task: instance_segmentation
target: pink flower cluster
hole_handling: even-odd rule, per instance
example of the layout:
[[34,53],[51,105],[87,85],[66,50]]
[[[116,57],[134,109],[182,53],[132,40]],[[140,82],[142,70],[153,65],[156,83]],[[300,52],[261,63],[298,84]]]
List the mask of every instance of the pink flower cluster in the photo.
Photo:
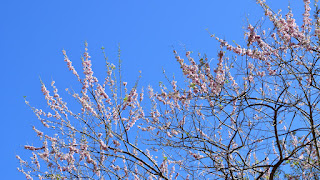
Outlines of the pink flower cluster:
[[68,57],[66,54],[66,51],[64,50],[62,51],[64,56],[64,61],[67,62],[67,65],[70,71],[72,71],[74,75],[78,78],[79,81],[80,79],[80,78],[77,72],[74,67],[73,68],[72,62]]

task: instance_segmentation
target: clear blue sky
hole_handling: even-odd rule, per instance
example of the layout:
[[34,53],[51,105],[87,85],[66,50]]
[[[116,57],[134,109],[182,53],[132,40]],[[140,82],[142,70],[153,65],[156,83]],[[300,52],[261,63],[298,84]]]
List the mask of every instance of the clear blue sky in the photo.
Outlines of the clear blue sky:
[[[243,28],[246,24],[246,16],[253,23],[263,16],[261,9],[253,0],[203,0],[199,1],[179,0],[65,0],[46,1],[42,0],[12,0],[0,2],[1,70],[2,74],[0,78],[1,121],[0,132],[1,143],[0,154],[0,179],[25,179],[16,169],[18,163],[15,158],[15,154],[24,154],[23,145],[37,141],[36,136],[32,129],[32,124],[38,124],[37,118],[24,102],[23,95],[27,97],[31,104],[38,107],[46,107],[40,88],[39,75],[43,81],[49,85],[52,79],[56,81],[56,85],[63,93],[65,88],[69,88],[76,82],[74,76],[67,69],[61,50],[65,49],[79,72],[81,67],[80,57],[84,51],[84,41],[88,42],[94,70],[96,74],[104,73],[104,62],[100,48],[104,45],[107,55],[111,61],[117,62],[117,55],[118,43],[120,43],[125,81],[132,82],[138,77],[138,71],[142,70],[141,86],[145,87],[149,84],[155,86],[163,79],[162,68],[166,69],[169,75],[179,70],[172,52],[172,46],[183,51],[183,46],[194,52],[206,53],[209,58],[216,58],[217,44],[209,35],[206,30],[228,40],[243,43]],[[270,6],[274,9],[282,8],[286,9],[288,1],[281,1],[271,0]],[[299,10],[294,12],[302,13],[301,5]]]

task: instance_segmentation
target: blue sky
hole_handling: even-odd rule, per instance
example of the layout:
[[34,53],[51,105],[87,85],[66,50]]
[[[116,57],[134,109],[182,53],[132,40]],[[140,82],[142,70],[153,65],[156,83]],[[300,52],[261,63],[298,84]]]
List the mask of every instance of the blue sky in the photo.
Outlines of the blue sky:
[[[0,13],[1,25],[0,24],[1,39],[0,48],[2,52],[1,62],[2,66],[1,85],[0,91],[2,122],[0,133],[1,141],[1,161],[0,165],[1,179],[25,179],[16,169],[18,163],[15,158],[16,154],[26,154],[23,145],[37,141],[35,134],[32,130],[32,124],[38,124],[36,117],[24,102],[23,95],[27,97],[31,104],[38,107],[45,107],[45,102],[40,89],[39,75],[48,86],[52,79],[56,81],[56,85],[61,93],[65,88],[69,88],[76,82],[72,73],[68,71],[66,64],[63,60],[62,49],[66,50],[68,55],[79,72],[81,67],[80,57],[84,51],[84,42],[87,41],[89,45],[89,52],[91,56],[95,73],[99,75],[104,73],[104,60],[100,49],[103,45],[110,61],[117,62],[118,43],[120,44],[123,63],[124,80],[133,83],[139,75],[138,71],[142,70],[142,77],[140,85],[145,87],[150,84],[155,86],[163,79],[162,68],[170,75],[179,71],[179,67],[175,60],[172,52],[173,48],[180,50],[184,55],[184,47],[188,50],[198,53],[207,54],[210,59],[215,58],[218,50],[217,43],[209,35],[206,29],[220,37],[230,41],[234,40],[240,44],[243,43],[243,27],[247,24],[246,16],[253,23],[260,19],[263,15],[260,7],[252,0],[230,0],[226,1],[210,0],[193,1],[185,0],[130,0],[112,0],[66,0],[44,1],[36,0],[28,1],[20,0],[0,1],[2,9]],[[272,9],[286,8],[289,1],[273,1],[269,3]],[[301,5],[295,12],[302,13]],[[294,10],[297,4],[292,4]]]

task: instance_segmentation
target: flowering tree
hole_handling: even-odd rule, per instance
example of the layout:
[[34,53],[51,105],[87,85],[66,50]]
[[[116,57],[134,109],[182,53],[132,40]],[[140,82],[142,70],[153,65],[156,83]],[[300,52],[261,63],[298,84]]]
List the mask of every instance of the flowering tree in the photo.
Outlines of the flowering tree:
[[25,149],[32,151],[31,162],[25,161],[18,156],[21,166],[20,170],[29,180],[36,176],[40,179],[254,179],[301,179],[319,179],[320,174],[319,107],[320,97],[319,70],[320,49],[319,45],[320,29],[319,11],[316,0],[313,21],[310,15],[310,0],[304,0],[304,10],[302,25],[298,26],[291,10],[286,14],[276,13],[269,8],[264,1],[257,0],[270,22],[272,28],[265,28],[261,25],[248,25],[245,45],[232,45],[227,41],[212,35],[221,45],[217,62],[211,64],[206,57],[199,57],[199,63],[194,59],[191,52],[186,52],[184,59],[174,50],[175,57],[186,79],[184,83],[179,83],[174,79],[167,79],[169,83],[160,83],[160,92],[155,92],[151,86],[147,89],[151,106],[141,107],[145,91],[138,92],[138,82],[131,89],[114,72],[122,70],[107,61],[107,76],[101,84],[93,74],[87,44],[82,62],[84,78],[80,77],[64,51],[63,53],[68,66],[81,84],[82,88],[80,92],[68,91],[82,107],[79,111],[70,108],[59,95],[53,81],[51,94],[43,82],[41,88],[50,109],[46,111],[30,106],[43,125],[43,131],[33,128],[42,142],[41,146],[26,145]]

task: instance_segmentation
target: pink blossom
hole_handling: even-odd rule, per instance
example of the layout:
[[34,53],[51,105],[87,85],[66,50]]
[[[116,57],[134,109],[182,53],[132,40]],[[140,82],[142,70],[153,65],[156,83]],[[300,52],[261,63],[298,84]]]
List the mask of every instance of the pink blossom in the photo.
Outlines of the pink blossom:
[[117,148],[118,147],[121,145],[117,140],[113,140],[113,142]]
[[33,126],[33,130],[37,133],[38,136],[42,137],[43,136],[43,132],[40,131],[35,128],[35,126]]

